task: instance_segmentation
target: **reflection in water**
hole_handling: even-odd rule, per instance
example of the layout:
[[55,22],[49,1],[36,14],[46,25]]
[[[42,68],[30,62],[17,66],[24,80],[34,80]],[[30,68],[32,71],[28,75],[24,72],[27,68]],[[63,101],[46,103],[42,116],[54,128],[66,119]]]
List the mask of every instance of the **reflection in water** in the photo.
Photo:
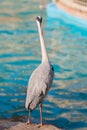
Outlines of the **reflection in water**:
[[[75,129],[82,130],[87,128],[87,57],[87,39],[86,34],[87,34],[86,30],[83,30],[76,27],[64,24],[61,20],[46,19],[45,12],[44,10],[42,14],[45,20],[44,25],[44,33],[45,37],[46,45],[52,64],[54,64],[55,74],[54,82],[50,91],[44,102],[43,109],[43,113],[44,121],[51,123],[59,127],[69,130]],[[41,56],[40,46],[37,30],[36,24],[34,20],[37,15],[41,13],[38,7],[38,3],[34,0],[33,2],[25,0],[26,1],[16,1],[18,2],[8,0],[8,2],[1,1],[0,6],[0,16],[2,20],[0,20],[0,118],[12,118],[18,120],[20,116],[21,118],[28,114],[25,108],[25,97],[27,85],[29,77],[34,69],[40,64]],[[39,120],[39,110],[37,109],[32,113],[32,117]],[[3,17],[4,19],[6,21],[3,21]]]

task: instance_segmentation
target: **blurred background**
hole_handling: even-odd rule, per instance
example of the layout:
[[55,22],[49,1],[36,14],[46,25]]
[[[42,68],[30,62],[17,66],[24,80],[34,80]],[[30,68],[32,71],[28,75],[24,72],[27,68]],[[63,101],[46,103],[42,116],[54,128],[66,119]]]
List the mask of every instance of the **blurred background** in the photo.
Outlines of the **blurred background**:
[[[55,73],[54,81],[50,91],[49,91],[48,95],[45,100],[43,106],[43,118],[44,122],[52,124],[64,129],[69,130],[87,130],[87,21],[73,16],[65,11],[58,9],[58,6],[50,0],[46,1],[34,0],[0,0],[0,119],[4,119],[25,120],[28,113],[25,109],[25,102],[28,80],[32,72],[41,62],[41,51],[38,32],[36,23],[35,18],[40,14],[43,18],[43,25],[44,37],[46,45],[50,60],[54,67]],[[39,121],[39,112],[38,108],[31,114],[31,118],[37,122]]]

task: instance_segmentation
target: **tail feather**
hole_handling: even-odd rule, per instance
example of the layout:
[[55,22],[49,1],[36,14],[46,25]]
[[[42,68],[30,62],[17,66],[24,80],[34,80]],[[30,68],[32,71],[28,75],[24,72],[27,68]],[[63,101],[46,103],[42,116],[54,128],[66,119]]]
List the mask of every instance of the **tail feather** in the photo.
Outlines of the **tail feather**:
[[25,107],[28,111],[30,108],[31,101],[29,104],[26,100],[26,102]]

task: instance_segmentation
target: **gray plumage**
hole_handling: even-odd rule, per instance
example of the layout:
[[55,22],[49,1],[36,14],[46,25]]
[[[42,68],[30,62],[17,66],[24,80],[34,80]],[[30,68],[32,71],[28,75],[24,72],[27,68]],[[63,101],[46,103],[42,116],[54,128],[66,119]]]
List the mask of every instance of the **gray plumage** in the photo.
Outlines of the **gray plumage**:
[[47,93],[49,90],[53,81],[54,73],[53,67],[50,63],[46,49],[43,36],[42,27],[41,28],[42,19],[39,15],[36,20],[38,27],[39,34],[40,38],[41,47],[42,55],[42,60],[40,65],[35,69],[30,78],[28,85],[27,91],[26,102],[26,106],[25,104],[26,109],[33,110],[40,104],[42,104],[44,99],[47,94]]
[[27,91],[26,107],[28,110],[28,108],[32,110],[36,108],[38,104],[42,102],[43,100],[43,99],[47,93],[51,86],[53,79],[53,73],[52,66],[50,64],[46,63],[41,63],[38,67],[32,74],[30,78],[30,79]]

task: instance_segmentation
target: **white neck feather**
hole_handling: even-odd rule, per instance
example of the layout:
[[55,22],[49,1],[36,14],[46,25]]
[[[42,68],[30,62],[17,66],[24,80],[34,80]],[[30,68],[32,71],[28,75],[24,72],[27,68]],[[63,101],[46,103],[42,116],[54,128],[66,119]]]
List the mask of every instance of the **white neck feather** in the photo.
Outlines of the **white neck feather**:
[[39,22],[37,22],[39,34],[41,46],[42,56],[42,62],[49,62],[49,58],[47,53],[46,48],[44,41],[43,33],[42,28]]

